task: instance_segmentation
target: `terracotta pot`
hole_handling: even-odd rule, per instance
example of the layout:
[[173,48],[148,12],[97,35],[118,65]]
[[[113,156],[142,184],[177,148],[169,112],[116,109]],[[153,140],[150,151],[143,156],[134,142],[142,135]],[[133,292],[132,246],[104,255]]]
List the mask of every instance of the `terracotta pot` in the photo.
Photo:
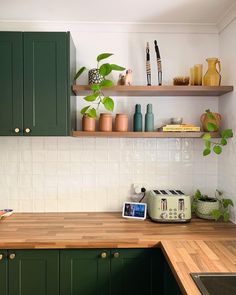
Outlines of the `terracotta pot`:
[[107,113],[102,113],[100,114],[99,123],[99,130],[101,131],[108,132],[112,131],[112,115]]
[[128,114],[116,114],[115,121],[115,131],[123,132],[127,132],[128,130]]
[[89,132],[95,131],[96,127],[96,119],[94,118],[89,117],[88,115],[84,115],[82,119],[82,130],[85,131],[91,131]]
[[214,131],[218,131],[219,129],[222,117],[221,116],[219,113],[211,113],[215,118],[216,119],[208,118],[208,117],[206,113],[205,113],[203,114],[202,114],[200,119],[202,124],[202,127],[204,131],[209,132],[208,127],[207,129],[207,124],[210,123],[212,123],[216,125],[217,126],[217,130]]

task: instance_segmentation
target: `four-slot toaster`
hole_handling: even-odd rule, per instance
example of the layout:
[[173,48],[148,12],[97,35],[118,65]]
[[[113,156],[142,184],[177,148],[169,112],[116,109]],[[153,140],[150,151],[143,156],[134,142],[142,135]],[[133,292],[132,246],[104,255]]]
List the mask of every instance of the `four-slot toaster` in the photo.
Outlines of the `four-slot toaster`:
[[148,213],[150,217],[153,221],[160,222],[189,222],[191,219],[191,197],[186,195],[180,190],[162,190],[164,189],[159,190],[155,189],[148,192],[147,199],[148,209]]

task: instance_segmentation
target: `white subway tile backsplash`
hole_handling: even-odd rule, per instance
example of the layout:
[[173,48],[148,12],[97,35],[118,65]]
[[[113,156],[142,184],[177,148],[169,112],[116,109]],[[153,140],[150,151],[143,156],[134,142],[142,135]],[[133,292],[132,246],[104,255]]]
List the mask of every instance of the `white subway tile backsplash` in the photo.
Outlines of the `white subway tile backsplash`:
[[[111,138],[89,138],[53,137],[17,138],[1,137],[0,142],[0,201],[1,207],[11,207],[18,211],[50,212],[65,211],[120,211],[124,200],[131,200],[133,183],[146,183],[148,189],[157,187],[162,188],[178,188],[191,193],[198,188],[205,192],[213,190],[217,187],[217,157],[206,158],[202,157],[202,141],[189,139],[153,139]],[[236,165],[232,170],[232,177],[236,176]]]

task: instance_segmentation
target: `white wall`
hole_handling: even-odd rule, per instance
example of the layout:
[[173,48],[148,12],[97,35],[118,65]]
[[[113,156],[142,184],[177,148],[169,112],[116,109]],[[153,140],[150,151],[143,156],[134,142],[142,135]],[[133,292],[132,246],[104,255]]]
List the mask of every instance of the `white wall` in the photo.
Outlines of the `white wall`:
[[[236,97],[235,91],[225,96],[220,100],[219,105],[219,112],[223,115],[225,128],[232,128],[234,132],[234,138],[230,139],[230,143],[225,149],[224,153],[219,159],[219,167],[218,180],[219,188],[225,191],[225,195],[233,199],[236,207],[236,153],[236,140],[235,136],[236,130],[236,117],[235,113],[236,107]],[[220,35],[220,57],[222,62],[223,68],[222,72],[223,80],[223,84],[234,85],[234,88],[236,88],[236,60],[235,56],[236,48],[236,42],[235,38],[236,30],[236,19],[231,24],[222,31]],[[236,223],[236,208],[232,212],[232,218]]]
[[[137,182],[146,183],[148,187],[180,188],[190,195],[197,187],[207,193],[212,193],[217,186],[217,159],[213,155],[207,158],[202,157],[202,140],[182,139],[115,139],[75,138],[23,138],[0,137],[0,207],[11,207],[18,211],[119,211],[123,201],[129,199],[131,195],[131,184]],[[96,66],[95,57],[100,53],[106,51],[116,54],[110,61],[123,65],[132,69],[134,74],[134,84],[146,85],[145,62],[145,48],[147,40],[151,46],[153,83],[156,79],[156,66],[152,40],[158,39],[163,63],[164,84],[171,84],[174,75],[188,75],[190,66],[196,63],[204,63],[205,58],[219,55],[218,35],[213,32],[191,33],[185,27],[182,31],[173,27],[171,32],[156,30],[137,32],[131,29],[126,31],[101,29],[96,25],[76,29],[76,25],[73,25],[72,35],[77,48],[77,66]],[[190,122],[198,124],[200,115],[205,109],[218,110],[218,98],[205,97],[135,98],[116,98],[116,107],[115,112],[128,111],[130,115],[130,129],[135,103],[141,103],[143,112],[147,103],[153,103],[155,118],[155,127],[160,126],[165,119],[175,116],[182,116],[185,122]],[[54,24],[47,26],[35,23],[17,23],[12,24],[0,23],[0,30],[36,30],[57,30]],[[78,116],[82,101],[78,96]],[[64,24],[64,30],[70,30],[69,25]],[[86,77],[82,77],[81,83],[86,83]]]

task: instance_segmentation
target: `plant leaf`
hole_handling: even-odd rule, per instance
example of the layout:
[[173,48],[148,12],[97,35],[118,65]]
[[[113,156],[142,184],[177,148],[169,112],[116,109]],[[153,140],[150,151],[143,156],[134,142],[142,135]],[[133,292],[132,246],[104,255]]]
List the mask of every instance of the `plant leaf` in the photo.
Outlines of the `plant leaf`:
[[207,116],[209,119],[216,120],[216,119],[213,113],[211,112],[207,112]]
[[202,195],[199,189],[196,190],[198,191],[196,191],[194,196],[197,200],[198,199],[202,197]]
[[93,108],[89,110],[88,115],[88,116],[92,118],[96,118],[97,116],[96,110]]
[[104,97],[102,101],[103,104],[105,108],[109,111],[113,111],[114,107],[114,103],[113,99],[107,96],[108,97]]
[[208,148],[206,148],[205,150],[204,148],[203,155],[204,156],[206,156],[210,154],[211,152],[212,151]]
[[222,215],[221,211],[219,209],[215,209],[211,212],[211,216],[215,219],[215,221],[219,220],[219,219]]
[[224,208],[228,208],[229,205],[234,206],[233,203],[234,202],[230,199],[223,199],[222,202]]
[[111,64],[111,66],[112,70],[119,71],[123,71],[126,69],[123,67],[115,64]]
[[109,57],[113,55],[113,53],[103,53],[97,56],[97,62],[98,62]]
[[227,222],[229,221],[230,216],[229,212],[224,212],[223,215],[224,221]]
[[100,94],[97,93],[90,95],[83,98],[85,100],[91,102],[95,101],[99,95]]
[[89,108],[91,106],[88,106],[84,107],[83,110],[82,108],[80,112],[83,116]]
[[207,130],[212,132],[217,130],[219,128],[213,123],[209,123],[211,122],[207,123]]
[[214,152],[219,155],[220,153],[221,155],[222,150],[221,146],[217,145],[215,145],[213,149]]
[[224,138],[222,138],[220,142],[222,146],[223,144],[223,146],[227,145],[227,140]]
[[106,63],[102,65],[101,66],[99,69],[99,71],[100,75],[104,77],[111,73],[112,69],[109,63]]
[[221,134],[222,138],[226,139],[232,137],[233,137],[233,133],[232,129],[227,129],[223,131],[222,132]]
[[113,86],[113,82],[110,80],[107,79],[103,80],[100,84],[100,86],[105,87],[112,87]]
[[211,134],[209,133],[205,133],[202,137],[203,140],[210,140],[211,138]]
[[80,69],[76,74],[74,78],[75,80],[80,77],[82,73],[86,70],[86,67],[81,67]]
[[211,142],[209,141],[205,141],[205,147],[209,149],[210,149],[211,145]]
[[93,84],[90,86],[91,90],[96,91],[100,91],[101,89],[100,85],[98,84]]

